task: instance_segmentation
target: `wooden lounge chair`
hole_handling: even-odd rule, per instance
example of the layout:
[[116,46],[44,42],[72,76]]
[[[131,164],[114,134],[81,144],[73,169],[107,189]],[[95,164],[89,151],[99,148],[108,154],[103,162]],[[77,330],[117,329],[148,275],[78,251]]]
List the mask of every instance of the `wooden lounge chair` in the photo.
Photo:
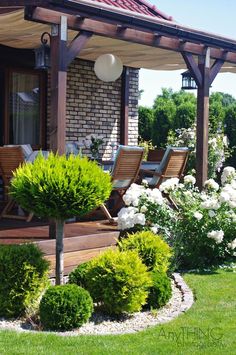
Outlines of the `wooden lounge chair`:
[[[136,179],[139,173],[140,166],[143,158],[144,152],[144,148],[139,147],[127,146],[119,146],[111,175],[112,175],[113,191],[118,194],[119,201],[116,205],[116,210],[123,201],[122,197],[126,191]],[[107,207],[104,204],[100,207],[108,219],[110,223],[114,223],[114,219],[111,215]]]
[[28,222],[32,219],[33,215],[32,213],[22,216],[14,214],[9,214],[12,210],[16,203],[9,195],[9,186],[13,175],[13,171],[18,168],[20,164],[24,162],[25,158],[22,148],[19,146],[11,147],[0,147],[0,174],[2,178],[4,186],[4,198],[7,202],[7,203],[2,212],[0,218],[11,218],[25,220]]
[[166,150],[164,155],[160,163],[154,171],[148,170],[140,170],[140,180],[145,179],[148,183],[149,188],[158,188],[162,182],[169,178],[173,178],[175,177],[180,179],[183,175],[187,160],[189,151],[188,148],[182,147],[173,147],[169,146]]

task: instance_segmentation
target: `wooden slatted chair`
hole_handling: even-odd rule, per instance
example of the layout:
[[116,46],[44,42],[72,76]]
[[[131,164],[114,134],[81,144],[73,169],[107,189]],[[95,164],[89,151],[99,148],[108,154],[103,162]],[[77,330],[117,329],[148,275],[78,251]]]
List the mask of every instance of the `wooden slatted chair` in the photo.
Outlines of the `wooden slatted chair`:
[[175,177],[180,179],[183,175],[185,167],[187,162],[189,150],[185,147],[173,147],[169,146],[165,152],[160,164],[158,166],[155,171],[145,170],[140,170],[140,176],[141,180],[145,179],[147,181],[150,188],[158,188],[162,182],[170,178],[174,178]]
[[[117,151],[116,157],[111,175],[112,175],[113,191],[118,194],[119,202],[123,201],[122,197],[126,191],[131,185],[134,181],[135,182],[139,173],[141,163],[143,158],[144,152],[144,148],[138,147],[128,146],[124,146],[120,145]],[[111,215],[107,207],[103,204],[101,208],[108,219],[110,223],[114,223],[114,219]],[[118,208],[119,204],[116,204],[116,209]]]
[[17,169],[20,164],[24,162],[25,158],[22,148],[19,146],[14,146],[10,147],[0,147],[0,174],[2,178],[4,186],[4,197],[7,203],[2,212],[0,218],[11,218],[25,220],[28,222],[32,219],[33,215],[32,213],[22,216],[14,214],[9,214],[12,210],[16,203],[8,194],[10,182],[13,175],[13,171]]

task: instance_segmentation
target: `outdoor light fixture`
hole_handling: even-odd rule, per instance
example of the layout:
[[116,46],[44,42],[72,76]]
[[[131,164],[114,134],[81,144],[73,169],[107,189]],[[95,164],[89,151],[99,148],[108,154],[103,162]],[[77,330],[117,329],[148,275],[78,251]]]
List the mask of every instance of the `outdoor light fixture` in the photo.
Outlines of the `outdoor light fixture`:
[[96,76],[101,80],[105,82],[111,82],[117,80],[120,76],[123,70],[123,66],[121,60],[116,56],[112,54],[104,54],[100,56],[99,56],[95,62],[94,69]]
[[[50,66],[50,45],[49,47],[48,42],[51,38],[51,36],[48,32],[44,32],[41,36],[41,44],[39,48],[37,48],[34,50],[35,54],[35,69],[42,69],[47,70]],[[44,38],[47,36],[49,38]]]
[[181,72],[182,78],[182,88],[180,89],[186,90],[190,90],[197,89],[197,85],[194,79],[189,71],[188,70],[186,71],[182,73]]

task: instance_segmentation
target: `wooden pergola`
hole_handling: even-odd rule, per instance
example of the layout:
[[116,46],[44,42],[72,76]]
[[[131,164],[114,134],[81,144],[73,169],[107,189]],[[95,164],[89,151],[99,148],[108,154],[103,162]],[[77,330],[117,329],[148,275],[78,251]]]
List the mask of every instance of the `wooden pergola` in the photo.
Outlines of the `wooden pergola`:
[[[236,40],[219,36],[180,25],[174,22],[155,17],[151,17],[140,14],[132,14],[127,11],[89,0],[7,0],[0,0],[0,13],[5,13],[24,7],[25,20],[51,25],[51,109],[50,144],[51,150],[57,150],[62,154],[65,150],[66,87],[68,65],[78,56],[85,47],[88,41],[94,36],[99,36],[155,48],[159,48],[179,53],[197,84],[198,89],[197,94],[197,183],[200,188],[207,178],[209,95],[209,88],[220,70],[224,68],[225,62],[232,63],[232,71],[235,71],[236,59]],[[128,96],[129,80],[128,69],[125,69],[123,75],[123,99],[121,140],[125,145],[128,141]],[[72,41],[68,42],[67,37],[68,30],[76,30],[77,34]],[[158,57],[152,57],[153,62],[158,61]]]

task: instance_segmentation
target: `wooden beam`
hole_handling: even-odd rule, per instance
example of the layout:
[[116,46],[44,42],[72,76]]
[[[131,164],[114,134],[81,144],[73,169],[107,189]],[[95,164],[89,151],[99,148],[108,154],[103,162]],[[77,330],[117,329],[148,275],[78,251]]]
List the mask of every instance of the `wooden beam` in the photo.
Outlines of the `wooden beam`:
[[65,154],[66,128],[66,96],[67,74],[65,62],[67,38],[67,26],[66,17],[62,16],[60,25],[52,27],[51,46],[51,105],[50,128],[50,148],[51,150],[60,154]]
[[129,114],[129,68],[125,67],[124,67],[121,80],[122,84],[121,99],[121,106],[120,127],[120,144],[124,145],[128,145],[128,134]]
[[209,84],[211,85],[217,75],[222,67],[224,63],[224,60],[218,59],[217,59],[212,66],[210,72]]
[[[92,32],[97,35],[145,45],[169,50],[179,52],[183,52],[183,41],[177,38],[173,38],[165,36],[160,33],[160,37],[157,37],[157,32],[147,32],[131,28],[126,28],[124,32],[117,29],[117,24],[106,23],[96,20],[70,15],[67,14],[68,24],[68,28],[78,31],[84,30],[85,31]],[[43,8],[29,8],[26,9],[25,15],[25,19],[37,22],[49,24],[59,24],[60,20],[60,16],[64,13]],[[211,48],[211,57],[215,59],[223,59],[228,62],[236,63],[236,53],[232,52],[228,52],[226,56],[224,50],[219,48]],[[186,41],[184,44],[184,52],[188,52],[194,55],[204,55],[205,51],[205,46],[201,44],[193,43]]]
[[197,131],[196,154],[196,182],[198,186],[201,190],[208,176],[208,133],[209,111],[209,99],[210,77],[210,49],[208,48],[204,57],[200,57],[198,66],[202,76],[202,85],[198,86],[197,107]]
[[191,74],[197,84],[197,86],[201,86],[202,84],[202,76],[198,66],[192,54],[190,53],[188,53],[182,52],[182,56],[185,62],[187,67]]
[[21,7],[28,6],[42,6],[47,5],[49,1],[45,0],[0,0],[0,7],[16,7],[23,6]]
[[70,44],[70,45],[67,50],[66,63],[67,66],[71,63],[85,46],[88,40],[91,38],[92,34],[91,32],[81,31],[80,34],[78,34]]

